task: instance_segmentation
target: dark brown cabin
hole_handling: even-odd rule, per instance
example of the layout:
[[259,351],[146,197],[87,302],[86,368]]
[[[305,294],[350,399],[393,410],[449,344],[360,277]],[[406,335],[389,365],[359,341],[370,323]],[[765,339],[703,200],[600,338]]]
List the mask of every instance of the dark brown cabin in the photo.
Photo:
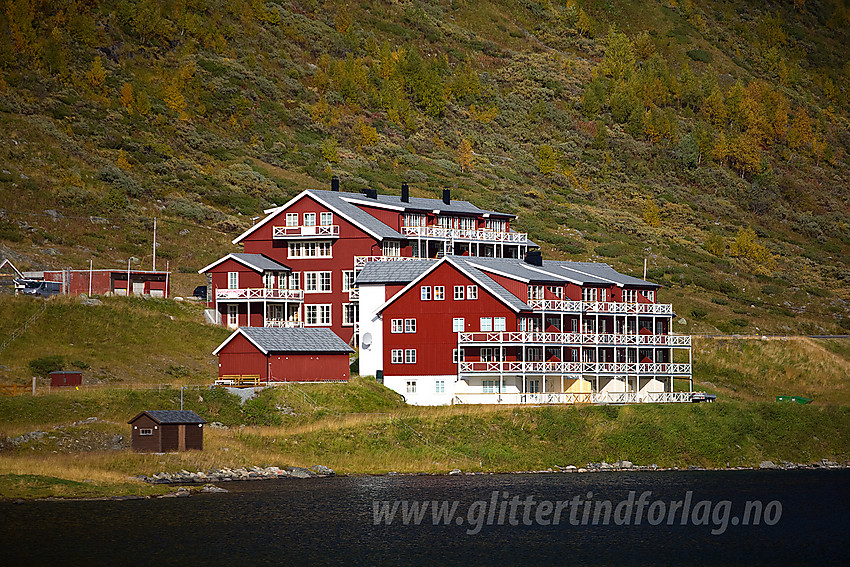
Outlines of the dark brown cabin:
[[154,452],[158,453],[191,450],[203,450],[203,425],[207,422],[193,411],[171,410],[148,410],[140,413],[128,422],[132,426],[131,433],[131,446],[134,451],[141,452]]
[[78,371],[69,371],[63,370],[61,371],[54,371],[49,373],[51,383],[51,387],[65,387],[78,386],[82,385],[82,374]]

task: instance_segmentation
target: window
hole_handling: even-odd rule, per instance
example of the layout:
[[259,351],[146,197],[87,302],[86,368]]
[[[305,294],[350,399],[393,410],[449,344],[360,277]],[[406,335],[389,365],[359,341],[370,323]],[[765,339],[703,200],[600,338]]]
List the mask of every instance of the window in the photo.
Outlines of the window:
[[444,393],[445,391],[445,381],[443,380],[436,380],[435,383],[435,393]]
[[465,318],[453,318],[453,332],[457,333],[459,332],[463,332],[465,328]]
[[600,301],[602,302],[606,302],[608,297],[608,289],[604,288],[599,289]]
[[422,227],[426,226],[427,222],[427,217],[425,214],[411,213],[405,213],[403,221],[405,227]]
[[331,282],[331,276],[332,272],[328,271],[321,272],[304,272],[305,282],[305,292],[327,293],[332,291]]
[[480,332],[489,332],[493,330],[493,321],[491,317],[480,317]]
[[359,319],[359,303],[343,303],[342,308],[342,326],[350,326],[355,324]]
[[332,243],[328,241],[311,242],[289,242],[288,247],[288,258],[332,258]]
[[478,296],[478,290],[477,285],[471,285],[467,286],[467,299],[470,300],[477,300]]
[[453,349],[453,363],[457,364],[457,363],[465,361],[465,350],[462,348],[458,349]]
[[239,272],[228,272],[228,289],[239,289]]
[[482,347],[480,350],[480,359],[482,362],[486,362],[501,361],[501,352],[500,348],[486,347]]
[[316,224],[316,213],[312,212],[314,213],[304,213],[304,226],[315,226]]
[[355,273],[354,271],[342,271],[342,292],[347,292],[354,288]]
[[597,288],[582,288],[582,301],[586,301],[593,302],[598,301],[598,292]]
[[391,333],[403,333],[404,330],[403,325],[403,319],[391,319]]
[[400,256],[400,242],[396,241],[383,241],[383,256],[396,257]]
[[507,221],[499,219],[487,219],[485,225],[487,230],[495,231],[500,232],[505,232],[508,230]]
[[238,305],[230,304],[228,307],[228,327],[235,328],[238,324]]
[[544,293],[544,289],[545,289],[543,285],[528,285],[528,300],[541,300],[545,297]]
[[403,349],[392,349],[391,354],[391,360],[392,364],[403,364]]
[[405,363],[408,364],[415,364],[416,362],[416,349],[406,349],[405,352]]
[[144,436],[148,436],[152,435],[152,429],[148,428],[144,428],[139,430],[139,435]]
[[331,304],[317,304],[315,305],[305,305],[306,324],[309,326],[331,326]]
[[415,394],[416,392],[416,381],[407,381],[406,384],[406,392],[409,394]]
[[454,286],[454,300],[458,301],[460,300],[464,300],[464,289],[465,289],[463,285],[459,285],[461,286]]
[[407,333],[416,333],[416,319],[405,319],[405,325],[404,332]]
[[286,227],[297,227],[299,220],[299,213],[286,213]]
[[552,294],[559,299],[563,299],[563,294],[564,288],[561,286],[547,286],[546,289]]
[[320,225],[325,226],[329,226],[333,224],[333,213],[329,212],[321,212],[320,215]]
[[440,301],[445,299],[445,290],[444,286],[434,286],[434,299]]
[[301,289],[300,283],[301,279],[300,276],[300,272],[293,272],[289,275],[288,282],[288,289],[293,290],[297,290]]
[[655,302],[655,291],[653,290],[649,290],[644,292],[645,297],[651,302]]
[[483,393],[500,393],[500,384],[498,380],[483,380]]
[[493,331],[506,331],[506,317],[496,317],[493,321]]
[[420,297],[422,301],[430,301],[431,299],[431,287],[429,286],[421,286],[420,291]]
[[623,302],[630,303],[637,303],[637,290],[623,290],[622,294],[623,298]]

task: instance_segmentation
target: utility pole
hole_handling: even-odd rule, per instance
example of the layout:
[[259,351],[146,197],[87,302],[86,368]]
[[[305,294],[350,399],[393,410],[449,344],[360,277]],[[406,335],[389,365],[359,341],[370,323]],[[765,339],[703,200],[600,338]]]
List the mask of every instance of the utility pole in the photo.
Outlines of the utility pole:
[[157,219],[155,216],[153,226],[153,251],[152,270],[156,272],[156,250],[157,244],[156,240],[157,226]]

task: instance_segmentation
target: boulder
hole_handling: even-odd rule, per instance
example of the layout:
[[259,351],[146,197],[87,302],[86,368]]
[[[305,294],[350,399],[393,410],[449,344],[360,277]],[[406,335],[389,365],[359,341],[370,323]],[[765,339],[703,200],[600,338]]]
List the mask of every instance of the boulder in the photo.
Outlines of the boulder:
[[777,469],[781,468],[771,461],[767,460],[760,462],[758,469],[759,468],[760,469],[771,470]]
[[309,468],[311,470],[319,475],[326,476],[331,476],[335,474],[334,470],[326,466],[322,465],[315,465]]

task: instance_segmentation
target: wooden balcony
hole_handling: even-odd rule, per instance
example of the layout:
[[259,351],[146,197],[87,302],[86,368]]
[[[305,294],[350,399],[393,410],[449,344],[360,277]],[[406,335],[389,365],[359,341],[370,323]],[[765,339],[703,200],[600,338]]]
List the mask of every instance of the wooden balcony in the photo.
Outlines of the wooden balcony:
[[458,342],[460,346],[479,344],[491,346],[506,345],[541,344],[556,345],[575,345],[652,346],[691,347],[691,337],[684,335],[656,335],[592,333],[525,332],[473,332],[473,333],[458,333]]
[[516,405],[532,404],[536,405],[545,404],[613,404],[636,403],[690,403],[698,392],[593,392],[577,393],[555,392],[545,392],[543,393],[457,393],[453,398],[453,404],[493,404]]
[[444,240],[451,240],[470,241],[494,243],[510,243],[523,244],[527,242],[527,233],[520,233],[514,232],[470,229],[448,228],[436,226],[426,226],[424,227],[402,227],[401,232],[403,235],[414,238],[432,238]]
[[307,238],[311,237],[322,238],[339,238],[339,225],[316,225],[314,226],[273,226],[273,239],[300,238]]
[[215,300],[234,301],[267,300],[270,301],[283,301],[302,302],[304,298],[304,292],[301,290],[289,290],[262,288],[241,288],[235,289],[219,288],[215,290]]
[[680,363],[653,363],[577,362],[568,361],[548,362],[516,361],[491,361],[469,362],[465,361],[458,364],[459,374],[600,374],[627,375],[674,375],[691,376],[691,365]]
[[534,311],[602,314],[654,315],[673,315],[673,304],[667,304],[623,302],[594,302],[565,300],[531,299],[526,302]]

